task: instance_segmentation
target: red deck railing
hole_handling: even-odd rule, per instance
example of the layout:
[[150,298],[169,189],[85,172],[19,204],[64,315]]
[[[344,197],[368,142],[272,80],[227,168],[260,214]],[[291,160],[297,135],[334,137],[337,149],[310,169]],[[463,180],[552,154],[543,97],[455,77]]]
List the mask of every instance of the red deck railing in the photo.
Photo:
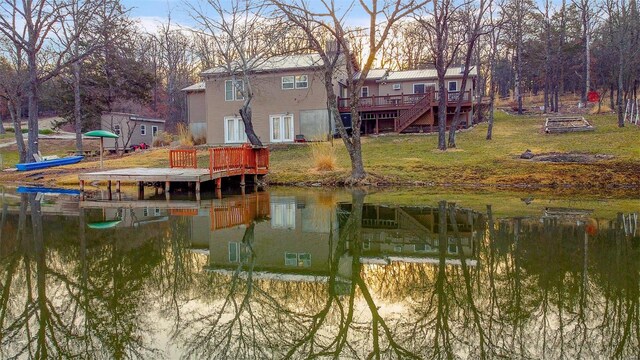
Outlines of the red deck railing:
[[[433,106],[437,106],[438,93],[434,88],[428,87],[425,94],[406,94],[388,95],[365,97],[361,97],[358,107],[358,111],[372,111],[396,109],[400,110],[412,107],[417,103],[424,99],[425,96],[429,97]],[[463,105],[469,105],[472,100],[472,93],[469,91],[459,92],[461,91],[445,91],[447,102],[447,106],[454,106],[457,102],[459,97],[462,97]],[[339,112],[345,112],[350,111],[350,98],[337,97]]]
[[186,150],[180,149],[182,150],[170,150],[169,154],[170,168],[197,168],[197,155],[195,149],[190,149]]
[[253,174],[266,173],[269,166],[269,149],[265,147],[261,148],[255,148],[246,144],[240,147],[218,147],[209,149],[209,168],[211,176],[218,171],[225,171],[229,174]]
[[270,214],[270,202],[268,193],[260,192],[226,204],[215,206],[210,209],[211,226],[211,230],[223,229],[249,223],[258,218],[268,217]]

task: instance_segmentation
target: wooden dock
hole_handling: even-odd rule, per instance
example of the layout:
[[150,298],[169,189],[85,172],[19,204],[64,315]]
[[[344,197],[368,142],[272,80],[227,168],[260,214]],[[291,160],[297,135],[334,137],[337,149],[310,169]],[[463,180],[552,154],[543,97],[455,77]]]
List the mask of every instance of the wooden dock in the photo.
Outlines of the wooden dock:
[[252,176],[255,184],[259,177],[268,173],[269,163],[269,150],[265,148],[254,148],[247,145],[239,147],[219,147],[209,149],[208,168],[198,168],[197,150],[193,149],[185,150],[170,150],[169,156],[170,168],[130,168],[101,171],[79,174],[80,191],[84,194],[86,182],[101,181],[106,181],[110,199],[112,183],[115,183],[116,192],[120,193],[121,183],[137,183],[139,190],[139,198],[143,198],[144,190],[144,184],[149,183],[161,184],[168,198],[173,183],[181,183],[194,184],[196,197],[200,199],[201,184],[210,181],[214,181],[216,189],[221,189],[223,178],[239,177],[239,186],[245,186],[246,175]]

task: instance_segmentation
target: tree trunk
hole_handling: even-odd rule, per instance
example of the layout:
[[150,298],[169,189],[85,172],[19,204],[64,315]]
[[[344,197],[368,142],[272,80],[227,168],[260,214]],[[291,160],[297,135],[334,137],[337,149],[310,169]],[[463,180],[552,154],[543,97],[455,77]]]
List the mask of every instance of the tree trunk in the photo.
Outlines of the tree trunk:
[[438,93],[438,149],[443,151],[447,149],[446,138],[446,121],[447,103],[445,87],[445,83],[444,76],[438,75],[439,78],[438,81],[439,86]]
[[36,51],[30,51],[28,54],[29,91],[28,96],[28,136],[27,157],[26,162],[35,162],[33,155],[38,153],[39,150],[38,145],[38,138],[39,132],[38,125],[38,90],[37,67]]
[[0,117],[0,134],[6,134],[6,132],[1,116]]
[[24,139],[21,129],[21,115],[20,111],[21,103],[15,104],[11,101],[7,101],[7,105],[13,124],[14,130],[14,134],[18,150],[19,158],[19,163],[25,163],[27,158],[26,154],[26,150],[25,146]]
[[251,108],[247,103],[247,105],[238,110],[243,121],[245,128],[245,132],[250,143],[254,146],[263,146],[263,144],[255,133],[252,123],[252,112]]
[[72,66],[74,81],[74,115],[75,123],[76,145],[77,155],[82,155],[83,149],[82,138],[82,134],[81,101],[80,86],[81,66],[80,61],[76,61]]
[[623,93],[624,91],[623,86],[623,82],[624,58],[625,54],[620,50],[619,57],[618,82],[617,101],[617,107],[618,127],[624,127],[624,118]]

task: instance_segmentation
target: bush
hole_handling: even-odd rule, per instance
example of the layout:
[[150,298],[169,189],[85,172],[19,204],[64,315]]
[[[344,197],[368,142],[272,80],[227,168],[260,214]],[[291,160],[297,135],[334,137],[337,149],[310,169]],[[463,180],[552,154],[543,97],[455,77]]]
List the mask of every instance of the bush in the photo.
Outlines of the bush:
[[601,105],[599,109],[597,103],[596,105],[592,107],[589,111],[589,114],[594,114],[605,113],[609,113],[613,110],[610,107],[604,104]]
[[156,147],[166,146],[170,144],[173,140],[173,136],[170,134],[164,131],[159,131],[153,141],[153,146]]
[[178,140],[182,146],[193,146],[195,142],[194,139],[193,135],[190,130],[188,126],[182,123],[180,123],[177,128],[178,132]]
[[310,144],[311,148],[312,158],[315,169],[319,171],[331,171],[335,170],[337,162],[337,158],[335,148],[328,142],[315,142]]
[[54,131],[50,129],[41,129],[43,130],[39,130],[39,134],[45,135],[49,135],[54,134]]

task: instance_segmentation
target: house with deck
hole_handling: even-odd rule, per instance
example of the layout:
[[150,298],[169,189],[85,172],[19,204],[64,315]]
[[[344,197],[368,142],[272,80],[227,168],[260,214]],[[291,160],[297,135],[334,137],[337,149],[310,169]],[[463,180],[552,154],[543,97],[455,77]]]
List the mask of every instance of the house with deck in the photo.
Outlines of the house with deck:
[[[253,69],[250,79],[253,92],[252,107],[252,120],[255,132],[263,143],[287,143],[302,138],[309,140],[325,140],[335,132],[335,122],[327,106],[322,60],[318,54],[305,54],[274,57]],[[364,134],[374,134],[386,132],[427,132],[437,130],[438,92],[437,75],[435,69],[392,71],[385,69],[374,69],[369,72],[361,91],[358,110],[363,120],[360,131]],[[184,88],[187,98],[189,123],[192,131],[205,131],[208,144],[234,144],[247,142],[243,123],[239,114],[244,99],[234,84],[233,75],[223,66],[204,71],[201,75],[203,82]],[[461,89],[462,77],[462,67],[452,67],[446,72],[447,124],[451,123],[457,100],[462,97],[461,127],[468,127],[472,122],[474,94],[477,74],[476,68],[471,70],[465,89]],[[346,127],[351,125],[351,118],[347,88],[348,80],[340,72],[335,77],[334,92],[339,95],[337,100],[341,118]]]
[[[439,89],[436,69],[430,69],[391,71],[384,69],[374,69],[369,72],[360,93],[360,101],[358,110],[362,119],[361,134],[374,134],[386,132],[406,133],[411,132],[426,132],[437,131],[437,122]],[[474,100],[476,85],[477,71],[475,67],[470,70],[465,89],[461,89],[463,74],[463,67],[450,67],[445,74],[445,94],[447,101],[447,129],[451,123],[458,99],[462,97],[460,127],[465,128],[472,125]],[[344,114],[342,120],[350,124],[350,113],[349,100],[345,87],[342,93],[343,97],[338,98],[339,111]]]

